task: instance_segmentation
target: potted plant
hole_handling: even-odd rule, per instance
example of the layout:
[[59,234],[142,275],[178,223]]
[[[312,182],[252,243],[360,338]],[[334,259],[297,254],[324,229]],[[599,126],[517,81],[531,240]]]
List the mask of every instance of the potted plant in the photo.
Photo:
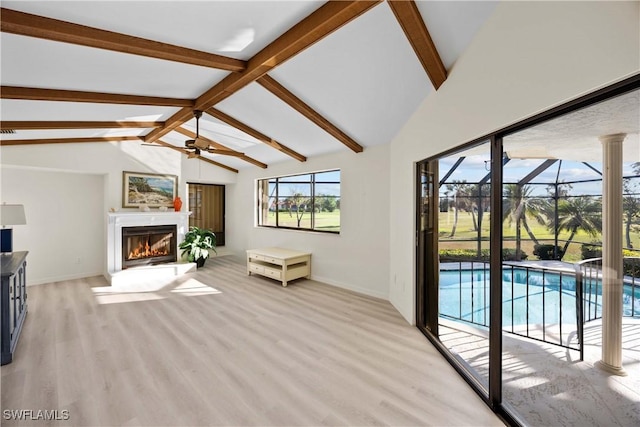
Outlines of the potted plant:
[[184,241],[180,243],[179,248],[182,249],[182,256],[187,255],[187,260],[190,262],[196,262],[198,268],[202,267],[209,255],[209,249],[213,249],[215,253],[216,237],[212,231],[192,226],[186,234]]

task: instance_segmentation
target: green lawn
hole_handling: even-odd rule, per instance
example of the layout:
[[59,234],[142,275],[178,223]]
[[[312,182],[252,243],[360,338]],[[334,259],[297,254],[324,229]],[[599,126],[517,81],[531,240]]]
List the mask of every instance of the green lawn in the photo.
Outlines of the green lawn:
[[[329,231],[340,232],[340,210],[337,209],[332,212],[323,212],[315,213],[315,230],[324,231]],[[290,214],[289,212],[279,212],[279,226],[297,228],[298,225],[295,211]],[[311,229],[311,213],[305,212],[302,216],[300,223],[300,228]],[[269,212],[267,225],[276,225],[275,212]]]
[[[460,212],[456,232],[453,238],[449,238],[454,220],[454,212],[439,212],[439,249],[476,249],[477,231],[474,230],[471,214],[466,212]],[[574,237],[563,259],[565,261],[577,261],[581,259],[581,244],[601,241],[601,235],[593,237],[580,230]],[[554,244],[554,235],[548,228],[533,221],[529,221],[529,225],[533,233],[542,244]],[[503,229],[504,248],[515,248],[516,244],[515,239],[516,231],[514,222],[510,227],[505,221]],[[530,259],[537,259],[533,254],[534,244],[530,239],[523,227],[521,233],[521,242],[522,250],[527,253]],[[482,249],[489,249],[489,236],[490,214],[485,212],[482,224]],[[640,248],[640,233],[636,232],[631,233],[631,238],[634,248]],[[561,248],[569,236],[570,232],[561,232],[558,237]]]

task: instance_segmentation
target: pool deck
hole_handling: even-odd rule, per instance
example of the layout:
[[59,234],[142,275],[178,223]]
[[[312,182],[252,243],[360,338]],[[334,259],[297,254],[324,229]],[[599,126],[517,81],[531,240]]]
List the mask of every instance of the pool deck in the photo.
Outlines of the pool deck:
[[[623,318],[623,366],[628,376],[614,376],[594,366],[601,357],[601,322],[597,320],[585,324],[585,361],[579,361],[579,352],[505,333],[503,337],[503,400],[518,413],[528,425],[553,426],[567,425],[594,426],[640,426],[640,319]],[[440,341],[473,368],[481,382],[488,380],[488,335],[486,329],[480,329],[468,324],[440,319]]]
[[[558,425],[603,426],[640,426],[640,318],[624,317],[623,322],[623,366],[628,376],[614,376],[596,367],[595,363],[601,359],[602,327],[601,319],[588,322],[584,324],[584,361],[579,361],[579,352],[505,332],[503,336],[503,397],[506,404],[514,409],[527,425],[554,426]],[[464,322],[454,321],[440,317],[439,338],[463,363],[468,364],[479,382],[486,384],[488,380],[489,344],[487,329]],[[542,269],[571,274],[576,272],[576,264],[558,261],[504,261],[503,265],[518,268]],[[440,271],[481,271],[488,268],[488,264],[480,262],[444,262],[440,264]],[[576,330],[567,330],[562,333],[564,342],[575,338]],[[542,325],[529,325],[534,333],[543,331]],[[547,334],[554,333],[553,324],[544,329]]]

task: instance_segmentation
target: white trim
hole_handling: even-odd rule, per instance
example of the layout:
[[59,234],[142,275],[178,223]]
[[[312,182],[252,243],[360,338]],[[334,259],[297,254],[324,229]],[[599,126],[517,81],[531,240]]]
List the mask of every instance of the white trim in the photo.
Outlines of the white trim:
[[155,211],[151,212],[124,212],[108,213],[107,222],[107,274],[112,275],[122,270],[122,259],[121,255],[122,241],[122,227],[137,226],[168,225],[176,225],[177,229],[176,248],[176,253],[178,253],[178,245],[184,240],[184,236],[188,229],[188,218],[191,212],[168,212]]

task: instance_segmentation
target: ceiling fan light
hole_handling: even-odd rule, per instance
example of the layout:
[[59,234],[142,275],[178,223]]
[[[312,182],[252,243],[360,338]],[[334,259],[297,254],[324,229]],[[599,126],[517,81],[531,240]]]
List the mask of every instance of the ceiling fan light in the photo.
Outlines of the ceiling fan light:
[[209,147],[209,143],[203,139],[198,137],[194,140],[194,145],[199,148],[202,149],[207,150]]

